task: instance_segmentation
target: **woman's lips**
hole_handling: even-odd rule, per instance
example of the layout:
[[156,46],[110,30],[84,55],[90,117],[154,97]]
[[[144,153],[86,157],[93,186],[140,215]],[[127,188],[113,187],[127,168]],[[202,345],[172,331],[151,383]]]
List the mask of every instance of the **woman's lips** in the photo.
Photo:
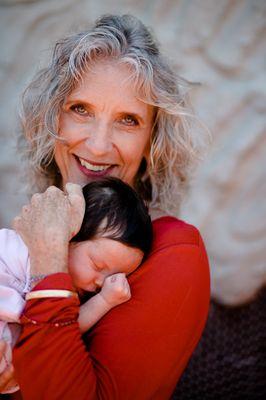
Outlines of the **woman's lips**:
[[79,168],[86,176],[93,177],[103,177],[110,174],[115,165],[111,164],[109,164],[91,163],[84,159],[75,156]]

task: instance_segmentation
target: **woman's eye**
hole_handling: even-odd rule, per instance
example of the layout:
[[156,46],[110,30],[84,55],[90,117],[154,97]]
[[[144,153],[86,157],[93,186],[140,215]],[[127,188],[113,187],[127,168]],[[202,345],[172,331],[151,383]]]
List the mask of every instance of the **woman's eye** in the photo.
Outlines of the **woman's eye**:
[[77,113],[81,115],[88,115],[88,112],[82,104],[77,104],[73,105],[69,108],[72,108],[70,109]]
[[122,121],[123,123],[129,126],[133,126],[138,125],[138,121],[132,116],[128,115],[124,117],[123,116]]

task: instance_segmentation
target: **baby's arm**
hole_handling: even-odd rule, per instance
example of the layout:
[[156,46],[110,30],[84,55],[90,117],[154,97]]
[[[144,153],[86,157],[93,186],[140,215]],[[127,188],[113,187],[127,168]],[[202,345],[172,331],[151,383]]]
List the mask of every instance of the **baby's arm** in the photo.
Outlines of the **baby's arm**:
[[118,273],[110,276],[105,279],[103,286],[100,292],[94,296],[80,307],[79,317],[78,320],[81,332],[83,333],[90,329],[94,325],[109,311],[114,307],[129,300],[131,296],[130,289],[125,273]]

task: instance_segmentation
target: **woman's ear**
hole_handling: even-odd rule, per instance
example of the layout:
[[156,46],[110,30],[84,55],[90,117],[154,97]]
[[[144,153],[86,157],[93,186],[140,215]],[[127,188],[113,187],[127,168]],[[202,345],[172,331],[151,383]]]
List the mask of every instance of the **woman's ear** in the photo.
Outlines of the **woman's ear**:
[[152,195],[152,189],[148,170],[148,166],[147,161],[145,157],[143,157],[137,174],[135,184],[135,188],[137,191],[143,198],[144,199],[148,201],[151,201]]
[[137,174],[139,178],[139,179],[143,181],[147,176],[147,162],[146,157],[143,157],[139,167],[138,174]]
[[153,110],[153,116],[152,121],[153,119],[151,131],[150,138],[146,145],[144,149],[143,157],[145,158],[147,165],[150,165],[150,160],[151,146],[156,136],[157,128],[157,116],[158,110],[159,109],[155,108]]
[[149,143],[148,143],[145,148],[144,151],[143,156],[143,160],[144,158],[147,164],[150,156],[150,148],[151,144]]

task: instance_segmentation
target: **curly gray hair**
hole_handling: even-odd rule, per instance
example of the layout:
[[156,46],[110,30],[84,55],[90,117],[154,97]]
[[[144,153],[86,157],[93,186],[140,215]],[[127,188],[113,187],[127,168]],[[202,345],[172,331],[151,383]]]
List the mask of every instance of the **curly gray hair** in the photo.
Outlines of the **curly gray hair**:
[[137,18],[130,15],[117,16],[113,15],[106,15],[98,19],[92,29],[64,38],[56,43],[51,63],[48,67],[41,70],[25,90],[22,100],[21,120],[26,146],[25,156],[29,162],[30,169],[35,187],[42,191],[52,184],[57,186],[61,186],[61,176],[54,159],[55,138],[48,131],[57,132],[60,112],[66,98],[81,80],[88,67],[94,62],[105,59],[114,59],[129,66],[133,72],[132,76],[141,100],[155,107],[155,117],[151,139],[149,160],[143,160],[135,181],[135,188],[145,197],[149,197],[151,206],[160,208],[168,213],[176,214],[188,182],[192,167],[199,158],[198,143],[198,136],[193,128],[194,117],[188,104],[186,93],[181,93],[180,87],[188,87],[188,83],[176,75],[164,56],[159,52],[159,47],[150,31]]

